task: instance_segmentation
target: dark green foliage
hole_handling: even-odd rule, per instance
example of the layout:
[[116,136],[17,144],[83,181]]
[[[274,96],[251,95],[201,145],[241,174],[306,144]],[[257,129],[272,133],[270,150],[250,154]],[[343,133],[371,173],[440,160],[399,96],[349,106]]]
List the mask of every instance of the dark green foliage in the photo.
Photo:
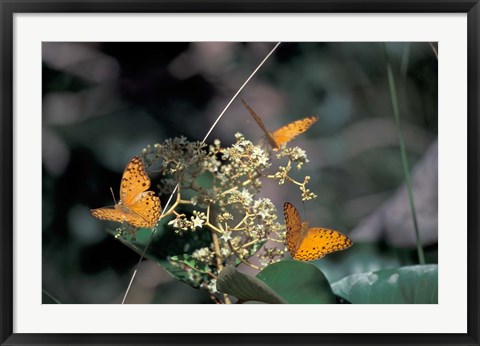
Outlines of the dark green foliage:
[[367,273],[354,274],[346,277],[332,285],[332,288],[336,294],[355,304],[438,304],[438,265],[416,265]]
[[260,280],[252,276],[240,272],[232,266],[226,266],[221,272],[218,277],[217,284],[217,290],[226,293],[235,297],[241,302],[248,301],[255,301],[274,304],[275,303],[286,303],[286,300],[279,295],[271,288],[266,284]]
[[227,293],[235,297],[241,301],[257,301],[269,303],[312,304],[331,304],[336,302],[336,298],[331,289],[329,283],[321,271],[311,264],[292,261],[282,261],[268,266],[264,269],[255,277],[240,272],[232,267],[225,268],[219,275],[217,283],[217,289],[222,292]]
[[295,304],[330,304],[335,303],[335,297],[326,278],[322,272],[312,264],[293,261],[283,261],[272,264],[263,270],[256,276],[283,297],[288,303]]

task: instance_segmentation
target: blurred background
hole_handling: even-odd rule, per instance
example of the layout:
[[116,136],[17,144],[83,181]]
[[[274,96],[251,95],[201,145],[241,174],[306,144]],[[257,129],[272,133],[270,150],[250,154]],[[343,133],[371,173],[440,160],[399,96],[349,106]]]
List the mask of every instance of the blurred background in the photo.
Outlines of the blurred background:
[[[272,48],[274,43],[205,42],[200,43],[44,43],[42,47],[43,71],[43,238],[43,303],[120,303],[140,256],[111,236],[107,229],[114,229],[114,225],[92,218],[90,208],[114,205],[109,187],[117,194],[124,166],[147,145],[182,135],[191,140],[201,140],[230,99]],[[310,225],[337,229],[351,237],[355,244],[350,250],[333,254],[313,263],[322,269],[331,283],[349,274],[418,263],[415,235],[405,186],[397,132],[387,77],[387,58],[393,69],[401,115],[401,129],[404,136],[412,178],[419,228],[428,263],[437,263],[438,220],[437,216],[438,182],[437,157],[437,68],[436,43],[282,43],[240,94],[261,117],[272,131],[291,121],[315,114],[320,118],[311,129],[290,143],[306,150],[310,161],[299,174],[311,176],[310,188],[319,197],[302,205],[296,187],[265,181],[261,195],[273,199],[282,221],[281,207],[286,200],[296,204]],[[207,294],[175,280],[157,264],[145,260],[141,265],[127,303],[212,303]],[[207,140],[219,139],[226,145],[232,144],[237,130],[256,143],[262,138],[262,133],[237,98]],[[169,196],[162,196],[163,206]]]

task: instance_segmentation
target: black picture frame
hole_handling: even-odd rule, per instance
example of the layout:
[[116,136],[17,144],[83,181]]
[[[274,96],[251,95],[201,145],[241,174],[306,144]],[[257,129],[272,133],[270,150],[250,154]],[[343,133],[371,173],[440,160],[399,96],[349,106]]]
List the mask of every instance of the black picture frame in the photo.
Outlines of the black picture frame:
[[[461,345],[479,345],[479,250],[480,246],[478,217],[479,179],[478,161],[479,149],[479,59],[480,5],[478,0],[407,0],[403,1],[373,0],[368,1],[338,0],[306,0],[297,1],[245,0],[222,1],[212,0],[196,1],[190,0],[112,1],[78,0],[73,2],[50,0],[28,1],[0,1],[1,29],[0,55],[1,63],[1,90],[0,94],[1,114],[0,136],[1,140],[1,156],[0,185],[1,199],[0,218],[1,222],[0,237],[1,280],[0,309],[0,339],[2,345],[68,345],[129,345],[250,344],[254,345],[289,344],[295,345],[312,344],[352,345],[357,344],[383,344],[410,345],[414,344]],[[467,13],[468,17],[468,185],[468,328],[467,334],[23,334],[13,333],[13,200],[13,120],[13,16],[17,13],[139,13],[143,12],[242,13],[254,12],[265,13],[271,12],[280,13],[322,12],[327,13],[439,13],[446,12]]]

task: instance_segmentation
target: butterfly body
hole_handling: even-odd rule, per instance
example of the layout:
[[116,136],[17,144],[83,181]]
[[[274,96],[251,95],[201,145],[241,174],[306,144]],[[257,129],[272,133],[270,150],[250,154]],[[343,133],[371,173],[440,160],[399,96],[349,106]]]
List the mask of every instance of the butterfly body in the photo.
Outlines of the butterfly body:
[[128,208],[128,207],[123,205],[121,201],[117,204],[115,204],[114,208],[118,211],[122,213],[123,214],[128,215],[132,215],[135,213]]
[[269,143],[275,151],[279,149],[282,144],[286,144],[298,135],[308,130],[318,119],[318,117],[314,116],[307,117],[290,123],[271,133],[266,127],[259,115],[242,99],[242,102],[247,110],[264,133]]
[[350,238],[337,231],[325,228],[309,228],[309,223],[301,221],[298,211],[291,203],[286,202],[284,205],[284,213],[287,230],[286,237],[286,244],[292,258],[301,261],[309,261],[321,258],[330,253],[342,250],[349,248],[353,244]]
[[153,191],[147,191],[151,183],[149,178],[145,171],[143,162],[139,157],[134,157],[127,166],[123,174],[120,189],[120,198],[119,202],[115,204],[114,208],[99,208],[91,210],[91,214],[98,219],[119,222],[126,222],[131,225],[138,228],[151,228],[155,226],[160,216],[161,207],[160,200]]

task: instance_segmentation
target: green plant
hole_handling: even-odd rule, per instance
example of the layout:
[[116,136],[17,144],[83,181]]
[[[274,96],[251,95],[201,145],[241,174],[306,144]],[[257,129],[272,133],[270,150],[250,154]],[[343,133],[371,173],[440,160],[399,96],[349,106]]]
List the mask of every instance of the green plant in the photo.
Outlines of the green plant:
[[[404,142],[400,126],[399,109],[391,65],[387,62],[387,73],[401,152],[404,175],[409,189],[409,199],[417,240],[418,257],[421,265],[396,267],[387,269],[344,272],[340,278],[331,279],[319,263],[304,263],[282,259],[285,253],[285,226],[277,218],[277,209],[270,199],[258,197],[265,179],[275,180],[280,186],[286,183],[297,187],[303,201],[314,199],[316,195],[307,187],[310,176],[296,177],[308,160],[305,151],[298,147],[281,146],[277,152],[267,147],[256,145],[239,133],[235,134],[235,144],[225,147],[218,139],[209,145],[199,141],[189,141],[184,137],[172,138],[145,148],[142,152],[142,157],[148,170],[159,174],[158,194],[163,197],[170,196],[155,230],[133,228],[125,224],[117,230],[116,237],[141,255],[159,264],[178,280],[206,291],[215,303],[224,303],[256,301],[271,303],[437,303],[438,265],[426,265],[420,241]],[[255,276],[249,275],[236,268],[244,264],[259,273]],[[353,262],[358,263],[359,256],[353,255]]]
[[[153,242],[147,252],[159,252],[161,261],[156,261],[178,278],[178,270],[183,271],[180,279],[194,287],[200,287],[207,290],[215,301],[230,302],[228,295],[217,295],[216,282],[219,273],[228,264],[236,266],[242,263],[256,270],[260,270],[282,258],[285,250],[284,241],[284,225],[277,220],[277,209],[269,198],[259,198],[258,194],[262,186],[262,179],[273,179],[281,186],[286,182],[293,183],[298,188],[303,200],[310,200],[317,196],[307,188],[309,177],[304,177],[299,181],[293,177],[292,171],[299,171],[308,160],[305,151],[298,147],[282,147],[274,155],[261,145],[256,145],[237,132],[235,144],[224,148],[219,140],[215,140],[212,145],[189,141],[184,137],[168,139],[161,143],[146,147],[142,152],[145,165],[159,174],[161,178],[158,187],[160,196],[167,196],[174,193],[174,202],[164,210],[158,227],[164,228],[163,233],[174,231],[176,238],[173,242],[179,245],[175,250],[159,242]],[[119,229],[117,235],[140,250],[136,232],[132,232],[132,228],[126,225]],[[202,240],[193,244],[188,240],[193,237]]]

